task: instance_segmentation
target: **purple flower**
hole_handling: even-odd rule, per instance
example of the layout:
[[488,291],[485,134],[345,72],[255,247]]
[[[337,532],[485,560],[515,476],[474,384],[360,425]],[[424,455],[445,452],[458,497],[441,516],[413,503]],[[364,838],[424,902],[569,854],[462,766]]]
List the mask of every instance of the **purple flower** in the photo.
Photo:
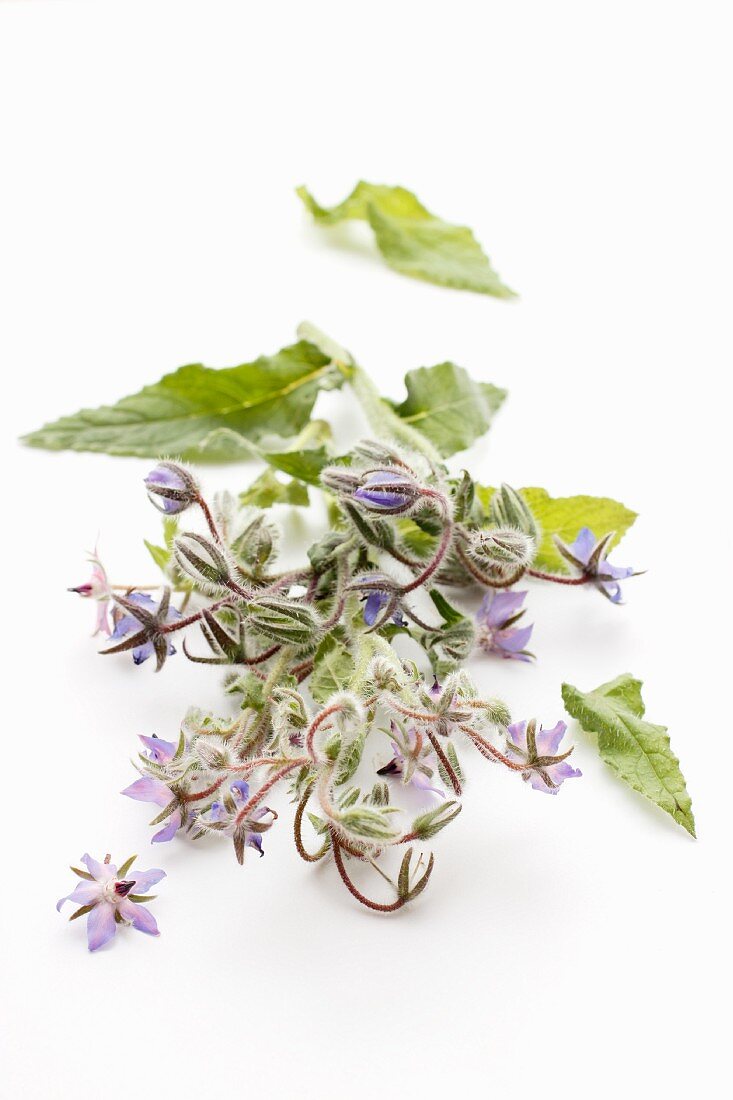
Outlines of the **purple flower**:
[[121,876],[108,855],[101,864],[86,853],[81,860],[86,866],[87,872],[71,868],[82,880],[69,895],[59,899],[56,907],[58,912],[67,900],[81,906],[70,919],[87,914],[87,935],[89,951],[94,951],[104,945],[115,935],[118,923],[130,924],[139,931],[152,935],[160,935],[154,916],[137,899],[166,876],[164,871],[158,869],[136,872],[129,871],[134,858],[124,863]]
[[69,589],[69,591],[76,593],[85,598],[91,598],[97,602],[95,629],[93,635],[97,635],[100,631],[111,635],[111,629],[108,616],[109,604],[112,597],[112,590],[108,582],[106,571],[98,556],[97,547],[89,559],[92,566],[92,571],[89,580],[81,585]]
[[396,514],[405,510],[413,504],[419,494],[419,488],[412,478],[401,473],[389,471],[382,471],[368,474],[353,494],[353,498],[371,510],[391,514]]
[[[126,796],[139,801],[152,803],[162,808],[168,807],[175,801],[175,797],[169,786],[162,780],[148,776],[144,776],[125,788],[121,793]],[[183,815],[181,807],[175,809],[166,819],[162,829],[155,833],[151,839],[151,843],[162,843],[171,840],[183,823]],[[153,740],[146,738],[140,738],[145,741]],[[162,742],[165,746],[171,743]]]
[[613,603],[620,603],[622,596],[621,588],[618,581],[636,575],[632,567],[616,567],[605,558],[614,535],[613,531],[598,540],[588,527],[582,527],[572,545],[567,546],[556,537],[555,542],[560,553],[594,583],[597,588]]
[[565,759],[569,752],[558,754],[558,749],[567,729],[566,723],[559,721],[553,729],[545,730],[541,727],[537,731],[536,724],[533,720],[529,722],[524,721],[508,726],[507,754],[518,758],[527,763],[527,770],[522,773],[522,778],[530,783],[533,789],[556,795],[562,782],[566,779],[581,776],[581,772],[568,764]]
[[170,589],[166,588],[158,604],[147,594],[135,591],[124,597],[116,597],[116,601],[124,611],[115,611],[115,628],[109,640],[117,643],[102,652],[109,654],[131,649],[134,663],[138,666],[154,654],[157,660],[156,670],[161,668],[166,658],[177,651],[160,628],[181,619],[181,613],[170,605]]
[[139,739],[148,751],[145,755],[153,762],[159,764],[166,764],[172,760],[176,752],[176,746],[173,742],[169,742],[161,739],[154,735],[151,737],[143,735],[138,735]]
[[532,634],[533,626],[516,627],[515,625],[525,612],[520,608],[528,592],[508,591],[500,592],[492,589],[487,592],[476,615],[478,644],[487,653],[495,652],[505,658],[529,661],[532,656],[525,648]]
[[[241,826],[235,825],[235,820],[241,808],[249,798],[249,784],[243,780],[238,780],[230,785],[231,799],[212,802],[207,819],[221,827],[218,830],[233,838],[235,850],[239,862],[243,863],[244,847],[248,846],[257,850],[260,856],[264,855],[261,834],[270,828],[277,816],[273,810],[266,806],[256,808]],[[268,815],[272,815],[270,821],[263,821]]]
[[393,757],[387,764],[377,770],[379,776],[402,776],[405,785],[411,785],[420,790],[433,792],[443,799],[445,795],[443,791],[431,785],[433,770],[428,763],[432,758],[431,746],[425,746],[421,735],[413,726],[404,735],[393,720],[391,725]]
[[375,570],[356,577],[349,586],[349,590],[362,591],[361,599],[365,602],[364,613],[364,622],[370,627],[383,625],[385,620],[391,617],[394,624],[398,626],[407,626],[398,605],[398,599],[392,580],[381,572]]
[[144,480],[149,498],[158,510],[168,515],[174,515],[182,512],[198,499],[198,488],[190,473],[184,468],[174,463],[162,461],[152,470]]

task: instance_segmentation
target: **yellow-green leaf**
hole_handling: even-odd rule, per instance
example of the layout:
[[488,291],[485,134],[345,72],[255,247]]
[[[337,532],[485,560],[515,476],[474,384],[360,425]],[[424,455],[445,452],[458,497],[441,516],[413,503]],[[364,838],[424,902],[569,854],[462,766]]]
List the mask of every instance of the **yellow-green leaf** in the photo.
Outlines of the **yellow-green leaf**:
[[317,221],[324,225],[333,225],[345,220],[367,220],[374,231],[378,247],[389,265],[403,274],[443,286],[469,290],[502,298],[514,297],[514,292],[502,283],[470,229],[448,223],[430,213],[412,192],[402,187],[373,184],[361,180],[344,201],[331,208],[326,208],[317,203],[305,187],[298,188],[297,193]]

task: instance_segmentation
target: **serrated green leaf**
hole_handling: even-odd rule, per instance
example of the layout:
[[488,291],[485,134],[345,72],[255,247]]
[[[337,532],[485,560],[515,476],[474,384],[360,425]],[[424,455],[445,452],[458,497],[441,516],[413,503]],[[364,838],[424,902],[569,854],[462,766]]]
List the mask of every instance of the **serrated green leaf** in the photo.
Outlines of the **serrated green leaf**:
[[[533,564],[538,568],[556,572],[567,573],[569,568],[554,544],[552,537],[555,533],[565,542],[573,542],[581,527],[587,526],[599,537],[608,532],[615,531],[616,535],[611,544],[615,546],[635,521],[637,514],[618,502],[610,498],[583,495],[553,498],[542,488],[530,487],[519,490],[541,528],[540,542]],[[495,489],[476,484],[476,493],[486,513]]]
[[315,700],[323,704],[333,694],[347,687],[354,675],[355,665],[353,657],[343,641],[346,633],[340,626],[326,634],[315,653],[313,669],[308,686]]
[[641,694],[642,682],[627,673],[589,692],[582,692],[566,682],[562,686],[562,695],[566,710],[587,731],[597,733],[600,755],[626,783],[658,805],[694,837],[696,833],[691,801],[678,760],[671,749],[667,728],[644,720],[644,706]]
[[280,480],[272,469],[268,468],[255,480],[249,488],[240,494],[239,500],[242,505],[249,505],[260,508],[268,508],[277,503],[301,506],[307,506],[309,502],[308,490],[304,483],[293,478],[286,482]]
[[488,430],[493,416],[504,400],[506,391],[490,384],[475,382],[464,369],[450,362],[445,362],[431,367],[424,367],[409,371],[404,377],[408,396],[400,405],[393,404],[393,408],[402,421],[417,429],[432,442],[444,458],[468,447]]
[[248,449],[245,441],[257,443],[267,432],[287,438],[297,433],[308,423],[319,389],[341,384],[343,376],[313,344],[301,341],[278,352],[232,368],[212,369],[198,364],[185,366],[113,406],[84,410],[73,416],[64,417],[23,438],[28,445],[55,450],[95,451],[119,455],[156,456],[162,454],[190,459],[222,461],[241,459]]
[[514,297],[514,293],[502,283],[470,229],[448,223],[430,213],[409,190],[402,187],[372,184],[361,181],[343,202],[329,209],[320,206],[305,187],[298,188],[297,193],[318,223],[332,225],[347,220],[360,220],[369,222],[375,234],[377,245],[387,263],[396,270],[406,275],[443,286],[469,290],[502,298]]

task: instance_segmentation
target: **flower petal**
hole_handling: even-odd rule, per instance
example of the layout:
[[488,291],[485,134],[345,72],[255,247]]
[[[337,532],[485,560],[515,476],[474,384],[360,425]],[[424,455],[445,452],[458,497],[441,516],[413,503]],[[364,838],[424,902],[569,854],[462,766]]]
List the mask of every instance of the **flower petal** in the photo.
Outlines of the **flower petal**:
[[542,756],[557,755],[560,744],[566,732],[567,728],[566,722],[559,721],[554,728],[546,730],[541,728],[536,735],[536,742],[538,754]]
[[125,920],[130,922],[136,929],[147,934],[156,936],[160,934],[154,917],[146,907],[138,903],[135,903],[126,898],[119,903],[118,907],[120,914]]
[[162,807],[168,806],[173,797],[171,792],[167,785],[161,781],[150,777],[142,777],[124,789],[121,793],[136,800],[147,802],[152,802]]
[[364,620],[367,626],[372,626],[376,620],[379,613],[382,608],[386,603],[388,598],[385,593],[375,589],[375,591],[370,592],[364,607]]
[[115,911],[114,906],[106,902],[100,902],[90,912],[87,919],[87,933],[88,947],[91,952],[105,945],[116,933]]
[[134,648],[132,654],[135,665],[140,665],[155,653],[155,649],[153,644],[151,641],[147,641],[142,645]]
[[592,531],[587,526],[580,529],[574,541],[569,547],[570,552],[580,561],[586,565],[595,546],[597,541]]
[[510,741],[508,748],[511,749],[512,744],[526,752],[527,746],[526,734],[527,720],[512,724],[507,727],[507,731]]
[[166,821],[163,828],[151,837],[151,843],[163,843],[169,841],[173,838],[180,827],[182,822],[181,811],[174,811]]
[[85,864],[90,874],[98,881],[105,882],[116,876],[117,872],[116,866],[110,863],[100,863],[86,853],[81,857],[81,861]]
[[134,885],[131,892],[137,894],[145,894],[153,886],[166,877],[166,873],[160,869],[152,869],[135,873],[131,871],[128,875],[128,880],[134,880]]
[[100,883],[96,882],[83,881],[79,883],[71,893],[58,901],[56,907],[59,912],[63,904],[67,901],[80,905],[94,904],[101,896],[103,887]]
[[151,758],[158,763],[166,763],[170,761],[175,754],[177,746],[173,743],[156,737],[151,737],[143,735],[138,735],[140,740],[149,751]]

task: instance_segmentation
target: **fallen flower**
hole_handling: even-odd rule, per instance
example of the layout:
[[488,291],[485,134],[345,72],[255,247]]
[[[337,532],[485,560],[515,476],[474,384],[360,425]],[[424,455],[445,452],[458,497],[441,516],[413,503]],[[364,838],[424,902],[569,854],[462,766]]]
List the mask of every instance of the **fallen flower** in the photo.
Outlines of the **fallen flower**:
[[69,895],[59,899],[56,907],[58,912],[67,900],[81,905],[68,919],[72,920],[87,914],[87,937],[89,950],[94,951],[106,944],[115,934],[118,924],[129,924],[141,932],[157,936],[159,932],[155,918],[140,902],[151,899],[145,896],[148,889],[166,877],[165,872],[159,869],[129,873],[135,857],[131,857],[118,870],[107,855],[101,864],[86,853],[80,860],[86,865],[87,871],[76,868],[71,868],[82,880]]

